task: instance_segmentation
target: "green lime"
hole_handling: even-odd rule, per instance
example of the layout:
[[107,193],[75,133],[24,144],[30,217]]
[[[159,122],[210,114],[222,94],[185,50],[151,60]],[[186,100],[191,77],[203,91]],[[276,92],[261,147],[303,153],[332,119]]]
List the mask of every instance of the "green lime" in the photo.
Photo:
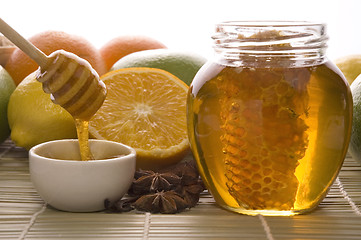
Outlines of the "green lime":
[[204,64],[207,60],[205,58],[194,53],[177,51],[166,49],[158,49],[154,50],[146,50],[132,53],[122,58],[116,62],[110,70],[115,70],[123,68],[138,67],[143,67],[156,68],[164,70],[169,72],[176,76],[188,85],[191,83],[194,77],[198,71]]
[[355,79],[351,85],[351,89],[353,100],[353,116],[352,131],[351,138],[349,146],[349,152],[355,160],[359,161],[361,164],[361,75]]
[[9,99],[12,93],[15,89],[15,84],[13,80],[6,70],[1,66],[0,67],[0,143],[2,142],[9,137],[10,133],[10,130],[8,122],[7,111]]

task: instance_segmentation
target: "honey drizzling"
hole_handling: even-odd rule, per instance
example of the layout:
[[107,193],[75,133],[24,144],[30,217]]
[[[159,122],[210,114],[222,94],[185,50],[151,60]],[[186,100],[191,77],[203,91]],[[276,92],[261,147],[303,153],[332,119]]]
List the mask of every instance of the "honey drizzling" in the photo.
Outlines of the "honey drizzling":
[[79,144],[80,150],[81,160],[94,160],[94,158],[90,150],[89,146],[89,142],[88,140],[89,136],[88,131],[88,127],[89,121],[87,121],[79,119],[74,119],[76,124],[77,133]]
[[42,82],[44,91],[51,94],[51,98],[54,103],[60,105],[72,115],[75,121],[78,137],[80,150],[81,160],[90,160],[94,159],[90,151],[88,143],[88,125],[91,118],[100,107],[105,99],[106,93],[106,88],[104,83],[100,81],[97,73],[95,72],[87,61],[82,59],[71,53],[60,50],[49,55],[49,59],[46,65],[40,68],[37,78],[38,81]]

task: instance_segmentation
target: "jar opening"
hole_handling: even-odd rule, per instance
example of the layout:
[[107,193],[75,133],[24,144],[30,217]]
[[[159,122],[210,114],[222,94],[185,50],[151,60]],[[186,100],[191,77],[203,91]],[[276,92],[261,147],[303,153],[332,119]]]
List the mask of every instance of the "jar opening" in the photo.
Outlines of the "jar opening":
[[302,66],[320,64],[325,61],[324,53],[327,47],[326,43],[328,39],[326,32],[326,25],[321,23],[290,21],[254,21],[250,22],[246,21],[231,21],[221,23],[216,25],[216,32],[212,37],[214,41],[214,48],[219,59],[222,59],[223,64],[239,66],[244,65],[255,67],[259,65],[263,67],[273,67],[274,64],[290,67],[297,66],[302,64]]
[[236,26],[236,25],[240,26],[259,27],[285,27],[304,26],[324,26],[327,24],[319,22],[303,21],[271,21],[273,20],[268,21],[262,20],[258,20],[260,21],[225,21],[218,24],[217,23],[218,26],[223,25],[229,25]]

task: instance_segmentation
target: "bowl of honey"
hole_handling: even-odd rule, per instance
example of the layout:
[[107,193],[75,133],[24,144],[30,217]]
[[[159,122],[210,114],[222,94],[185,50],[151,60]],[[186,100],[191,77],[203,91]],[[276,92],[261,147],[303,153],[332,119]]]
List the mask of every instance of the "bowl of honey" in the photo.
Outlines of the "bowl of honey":
[[101,211],[105,209],[104,200],[115,201],[123,197],[128,190],[134,177],[136,160],[136,153],[134,149],[121,143],[103,140],[89,139],[89,147],[95,159],[86,161],[81,160],[78,141],[77,139],[65,139],[46,142],[33,147],[29,152],[29,165],[31,180],[40,197],[49,205],[59,210],[71,212],[90,212]]

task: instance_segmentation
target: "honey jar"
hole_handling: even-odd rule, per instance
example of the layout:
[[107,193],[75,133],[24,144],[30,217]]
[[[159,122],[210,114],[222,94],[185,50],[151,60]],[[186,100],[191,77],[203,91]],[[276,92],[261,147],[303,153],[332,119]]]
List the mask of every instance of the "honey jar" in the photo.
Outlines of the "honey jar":
[[283,215],[287,216],[304,213],[312,210],[323,200],[339,172],[348,149],[352,124],[352,98],[348,84],[341,72],[325,55],[328,37],[325,24],[309,22],[231,22],[217,23],[213,37],[215,57],[203,66],[194,78],[188,94],[187,107],[188,130],[191,147],[204,183],[220,206],[231,211],[251,215]]

